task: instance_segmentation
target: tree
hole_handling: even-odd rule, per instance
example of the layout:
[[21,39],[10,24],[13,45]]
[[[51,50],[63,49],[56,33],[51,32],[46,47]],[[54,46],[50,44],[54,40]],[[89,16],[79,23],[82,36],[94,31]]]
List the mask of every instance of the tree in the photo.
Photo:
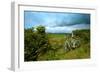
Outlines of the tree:
[[37,29],[36,27],[37,33],[41,34],[45,34],[45,27],[40,25],[39,27],[38,25]]
[[25,61],[36,61],[40,55],[41,55],[47,52],[51,47],[49,43],[48,39],[45,32],[45,27],[43,26],[38,26],[36,29],[36,31],[34,31],[34,28],[25,29],[24,35],[25,37],[24,41],[25,40],[24,46],[25,44],[25,54],[24,52],[25,56]]

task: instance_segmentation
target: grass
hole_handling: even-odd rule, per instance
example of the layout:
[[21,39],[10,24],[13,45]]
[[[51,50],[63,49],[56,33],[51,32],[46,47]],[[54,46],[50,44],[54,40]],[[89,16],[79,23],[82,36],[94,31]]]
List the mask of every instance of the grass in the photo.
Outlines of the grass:
[[38,58],[39,61],[44,60],[59,60],[72,59],[83,59],[90,58],[90,43],[89,42],[85,44],[83,42],[80,47],[75,49],[68,52],[65,52],[64,47],[64,43],[66,39],[65,36],[65,34],[47,34],[48,38],[49,38],[49,42],[53,48],[53,50],[50,50],[46,53]]

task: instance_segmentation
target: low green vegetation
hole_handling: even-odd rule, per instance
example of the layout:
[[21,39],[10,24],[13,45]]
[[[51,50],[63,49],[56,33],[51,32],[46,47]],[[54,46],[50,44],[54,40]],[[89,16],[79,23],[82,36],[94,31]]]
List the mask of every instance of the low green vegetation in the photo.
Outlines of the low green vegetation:
[[[41,26],[40,26],[36,28],[36,31],[34,31],[34,28],[26,29],[25,28],[24,37],[25,35],[24,42],[25,40],[24,46],[25,44],[24,49],[25,47],[24,51],[25,61],[37,61],[52,60],[60,60],[75,59],[83,59],[90,58],[90,30],[85,30],[87,29],[81,30],[77,30],[73,31],[74,37],[74,38],[78,38],[80,41],[80,46],[76,47],[73,50],[73,46],[70,45],[71,47],[69,51],[66,51],[65,49],[66,45],[65,47],[65,41],[73,40],[72,39],[72,38],[71,34],[67,33],[46,33],[45,31],[45,27]],[[71,44],[70,42],[69,44]]]

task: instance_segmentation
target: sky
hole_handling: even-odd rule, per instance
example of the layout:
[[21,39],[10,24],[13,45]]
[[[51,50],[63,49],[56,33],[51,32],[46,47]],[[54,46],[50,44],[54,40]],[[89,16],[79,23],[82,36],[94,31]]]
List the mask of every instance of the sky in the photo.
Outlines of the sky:
[[48,33],[70,33],[74,30],[81,29],[90,29],[90,14],[76,13],[61,12],[44,12],[30,11],[24,11],[24,28],[27,29],[33,27],[35,28],[40,25],[45,26],[47,34]]

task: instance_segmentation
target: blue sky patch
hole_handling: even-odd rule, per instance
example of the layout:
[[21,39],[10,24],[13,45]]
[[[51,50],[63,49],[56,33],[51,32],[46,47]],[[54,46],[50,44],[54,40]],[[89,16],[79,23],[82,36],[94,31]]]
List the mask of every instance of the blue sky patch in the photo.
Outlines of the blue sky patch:
[[48,33],[70,33],[74,30],[79,29],[90,29],[90,14],[76,13],[59,12],[44,12],[30,11],[24,11],[24,27],[25,29],[29,28],[34,27],[34,28],[40,25],[45,26],[47,34]]

